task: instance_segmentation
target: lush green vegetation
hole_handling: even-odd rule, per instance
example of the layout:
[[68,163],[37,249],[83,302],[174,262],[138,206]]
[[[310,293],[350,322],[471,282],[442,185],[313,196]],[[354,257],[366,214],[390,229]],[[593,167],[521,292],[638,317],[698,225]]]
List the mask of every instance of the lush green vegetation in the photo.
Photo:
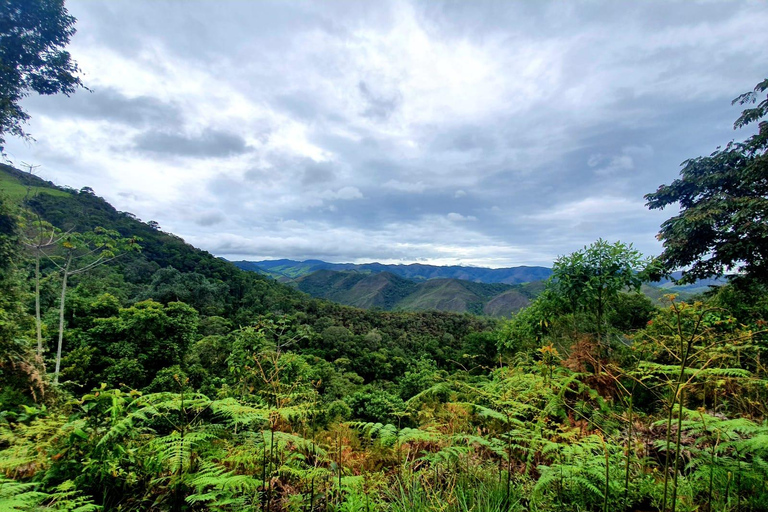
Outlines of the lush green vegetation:
[[[8,167],[0,169],[4,193],[0,206],[0,510],[457,511],[755,511],[768,510],[768,293],[765,277],[765,136],[763,130],[748,142],[685,164],[682,180],[648,197],[652,208],[680,200],[683,213],[661,227],[666,252],[659,260],[645,260],[628,245],[600,240],[555,262],[548,286],[522,312],[507,320],[443,312],[386,312],[358,309],[319,300],[194,248],[178,238],[109,205],[89,189],[64,190]],[[638,291],[645,276],[667,274],[683,263],[696,263],[702,255],[712,256],[689,275],[719,275],[725,267],[740,267],[746,272],[733,282],[690,302],[669,296],[661,308]],[[764,102],[738,120],[741,125],[765,116]],[[2,129],[18,134],[23,111]],[[430,284],[436,294],[451,295],[443,281]],[[65,33],[71,33],[71,19],[63,18]]]
[[[253,272],[245,272],[109,205],[89,191],[55,190],[42,181],[23,185],[21,172],[6,170],[3,180],[33,189],[2,200],[2,332],[0,454],[0,508],[11,510],[61,509],[158,510],[765,510],[768,499],[768,427],[765,423],[768,377],[764,368],[768,295],[760,282],[724,287],[697,302],[670,299],[660,308],[636,290],[648,263],[626,246],[601,241],[554,263],[555,278],[529,307],[507,322],[439,312],[399,313],[356,309],[314,299]],[[85,240],[97,240],[110,251],[106,260],[86,251],[81,266],[89,271],[71,275],[64,306],[60,384],[53,385],[64,261]],[[35,274],[39,274],[41,353],[36,352]]]

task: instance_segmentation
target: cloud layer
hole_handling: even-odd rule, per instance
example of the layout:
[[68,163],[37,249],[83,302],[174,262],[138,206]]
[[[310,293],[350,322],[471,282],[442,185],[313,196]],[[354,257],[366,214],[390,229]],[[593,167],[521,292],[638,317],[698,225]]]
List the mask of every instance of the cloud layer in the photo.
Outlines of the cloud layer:
[[657,226],[673,212],[648,212],[641,197],[677,176],[680,161],[709,152],[729,140],[749,135],[731,130],[738,111],[729,100],[764,78],[768,65],[768,6],[762,2],[418,2],[149,2],[68,1],[69,11],[78,18],[78,32],[70,48],[93,92],[82,91],[71,97],[29,97],[26,102],[36,143],[11,142],[8,147],[12,159],[41,165],[39,174],[62,184],[92,187],[119,208],[160,225],[214,254],[237,259],[285,258],[360,261],[456,263],[495,266],[545,264],[600,237],[630,242],[647,254],[658,254]]

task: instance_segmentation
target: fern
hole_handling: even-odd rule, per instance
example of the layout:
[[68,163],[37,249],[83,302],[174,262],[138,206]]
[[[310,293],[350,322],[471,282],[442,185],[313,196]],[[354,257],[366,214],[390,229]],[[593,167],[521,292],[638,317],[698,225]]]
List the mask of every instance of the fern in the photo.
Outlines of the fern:
[[195,489],[195,492],[186,497],[186,502],[192,505],[202,503],[207,503],[207,508],[216,509],[235,509],[235,504],[239,510],[246,506],[249,497],[258,496],[256,492],[260,485],[259,481],[251,476],[235,474],[219,464],[209,461],[201,462],[201,467],[192,477],[187,480],[187,484]]
[[38,484],[32,483],[23,483],[0,477],[0,510],[11,512],[33,510],[40,504],[48,498],[48,494],[37,491]]
[[101,507],[95,504],[88,498],[81,495],[72,481],[66,481],[56,487],[49,493],[36,490],[39,484],[34,483],[22,483],[0,477],[0,510],[10,512],[29,512],[37,510],[44,510],[74,512],[95,512],[101,510]]

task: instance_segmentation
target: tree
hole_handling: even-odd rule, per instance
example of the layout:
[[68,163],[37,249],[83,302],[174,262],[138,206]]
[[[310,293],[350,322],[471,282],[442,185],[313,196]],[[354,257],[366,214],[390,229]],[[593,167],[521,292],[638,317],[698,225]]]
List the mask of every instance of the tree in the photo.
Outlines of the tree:
[[[119,308],[117,313],[112,316],[94,319],[94,325],[89,331],[91,338],[87,343],[96,349],[95,364],[99,378],[111,385],[126,384],[132,387],[140,388],[148,385],[160,370],[182,364],[182,358],[194,340],[197,330],[199,319],[198,313],[190,306],[181,302],[172,302],[166,306],[149,300],[134,304],[127,308]],[[109,300],[109,296],[100,297],[97,301]]]
[[40,265],[43,255],[52,249],[58,247],[69,234],[64,233],[45,221],[39,216],[26,209],[24,213],[21,234],[21,244],[32,253],[35,263],[35,310],[37,345],[37,357],[42,360],[43,342],[42,336],[41,297],[40,285],[41,281],[41,270]]
[[78,75],[80,69],[64,49],[75,32],[75,18],[69,15],[62,0],[0,0],[0,153],[3,152],[6,134],[24,138],[30,138],[21,126],[31,117],[20,105],[21,100],[33,91],[42,95],[62,93],[68,96],[84,85]]
[[94,268],[113,260],[123,252],[140,250],[137,238],[121,238],[118,232],[96,227],[95,231],[83,233],[71,233],[64,238],[61,243],[61,248],[63,252],[61,264],[51,259],[62,274],[62,285],[60,302],[58,339],[54,378],[54,384],[58,384],[63,341],[65,304],[68,279],[72,276],[85,273]]
[[601,339],[604,329],[605,314],[611,303],[616,301],[620,292],[630,289],[638,290],[642,282],[641,272],[646,267],[642,255],[630,245],[619,242],[612,244],[600,239],[591,245],[569,255],[558,258],[553,265],[552,283],[559,294],[570,304],[573,311],[585,311],[594,315],[596,332]]
[[[722,275],[735,270],[745,276],[768,284],[768,154],[768,122],[762,120],[759,124],[759,132],[742,142],[731,142],[706,157],[699,157],[687,160],[682,164],[681,177],[645,196],[649,209],[662,209],[675,203],[680,204],[680,213],[664,222],[657,237],[663,241],[664,250],[657,260],[667,272],[680,268],[691,267],[683,272],[682,282],[690,283],[703,278]],[[745,109],[734,125],[734,130],[764,118],[768,113],[768,96],[755,107]],[[759,96],[768,91],[768,78],[758,84],[753,90],[734,99],[733,103],[754,104]]]

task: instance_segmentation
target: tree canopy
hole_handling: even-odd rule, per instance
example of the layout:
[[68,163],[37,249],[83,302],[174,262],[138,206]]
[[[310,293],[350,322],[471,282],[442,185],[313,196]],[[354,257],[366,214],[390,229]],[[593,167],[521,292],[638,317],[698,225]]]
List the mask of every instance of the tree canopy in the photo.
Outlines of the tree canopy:
[[[768,282],[768,154],[768,122],[762,121],[759,125],[759,132],[742,142],[731,142],[707,156],[689,159],[682,163],[681,177],[645,196],[649,209],[661,209],[679,202],[680,213],[664,222],[658,235],[665,248],[658,260],[667,271],[688,267],[683,273],[682,282],[691,282],[735,270],[763,282]],[[752,108],[745,109],[734,125],[735,130],[760,120],[768,114],[768,96]],[[753,104],[768,90],[768,79],[758,83],[754,90],[738,96],[732,103]]]
[[614,302],[620,292],[629,289],[638,290],[642,282],[640,273],[644,268],[643,256],[629,244],[624,244],[618,241],[613,244],[600,239],[590,245],[569,255],[560,257],[554,262],[552,280],[561,296],[571,303],[573,310],[583,309],[595,314],[596,332],[601,333],[603,326],[604,315],[610,303]]
[[33,91],[43,95],[62,93],[68,96],[83,85],[78,75],[79,68],[64,48],[75,33],[75,18],[67,13],[63,0],[1,0],[0,5],[0,152],[2,152],[7,134],[28,139],[22,125],[29,120],[29,115],[21,106],[20,101]]

